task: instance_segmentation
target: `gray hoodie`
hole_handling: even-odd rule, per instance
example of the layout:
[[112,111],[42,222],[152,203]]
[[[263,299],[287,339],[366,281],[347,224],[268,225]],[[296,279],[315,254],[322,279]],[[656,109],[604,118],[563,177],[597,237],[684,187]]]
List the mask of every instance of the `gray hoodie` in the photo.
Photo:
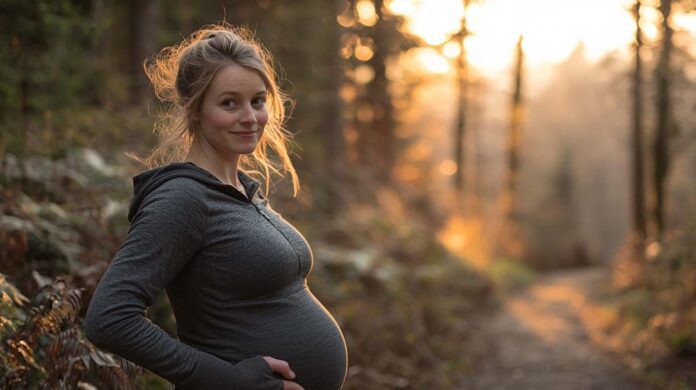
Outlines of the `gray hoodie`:
[[[90,303],[85,320],[86,337],[96,345],[135,363],[175,384],[177,390],[194,389],[282,389],[282,382],[262,357],[266,355],[287,361],[297,376],[294,380],[308,390],[340,390],[345,379],[348,359],[345,341],[336,321],[310,291],[306,281],[313,264],[312,252],[305,238],[272,207],[259,189],[259,182],[239,170],[238,176],[250,199],[233,187],[223,183],[209,172],[191,163],[174,163],[142,172],[133,178],[134,190],[128,217],[131,224],[128,234],[101,280]],[[167,293],[177,321],[177,338],[172,337],[145,317],[145,311],[163,288]]]

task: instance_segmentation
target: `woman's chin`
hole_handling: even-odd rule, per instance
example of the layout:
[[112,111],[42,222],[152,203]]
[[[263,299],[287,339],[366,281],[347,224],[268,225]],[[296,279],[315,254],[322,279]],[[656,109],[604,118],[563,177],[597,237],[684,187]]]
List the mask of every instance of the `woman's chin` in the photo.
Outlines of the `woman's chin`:
[[249,146],[251,147],[238,148],[238,149],[234,151],[234,153],[242,155],[251,154],[255,151],[256,147],[256,145],[252,146],[254,147]]

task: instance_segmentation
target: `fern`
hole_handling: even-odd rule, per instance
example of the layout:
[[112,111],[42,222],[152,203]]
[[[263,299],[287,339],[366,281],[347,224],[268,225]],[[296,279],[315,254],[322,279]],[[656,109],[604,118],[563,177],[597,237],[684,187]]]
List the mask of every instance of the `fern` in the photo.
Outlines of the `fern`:
[[25,297],[0,274],[0,348],[0,362],[2,369],[0,380],[0,388],[28,387],[48,390],[81,388],[86,389],[94,388],[93,382],[100,388],[119,390],[135,389],[135,381],[141,372],[141,368],[125,360],[100,350],[84,338],[78,322],[83,290],[70,288],[65,281],[59,278],[41,288],[31,301]]
[[4,339],[6,335],[17,331],[18,323],[25,320],[27,315],[20,309],[30,301],[23,295],[11,284],[6,281],[4,275],[0,273],[0,339]]

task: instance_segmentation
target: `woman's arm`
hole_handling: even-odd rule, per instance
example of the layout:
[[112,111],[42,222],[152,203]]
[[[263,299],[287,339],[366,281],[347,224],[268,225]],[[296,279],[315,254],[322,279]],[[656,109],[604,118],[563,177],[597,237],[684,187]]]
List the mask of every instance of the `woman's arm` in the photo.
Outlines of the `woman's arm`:
[[274,377],[270,367],[261,356],[252,357],[233,365],[211,354],[195,349],[170,336],[162,329],[145,317],[145,311],[157,296],[195,255],[200,250],[206,233],[207,211],[201,188],[187,178],[175,178],[164,183],[146,197],[140,210],[134,218],[127,236],[98,285],[88,309],[85,320],[86,337],[98,347],[112,352],[143,367],[175,384],[178,389],[282,389],[282,381]]

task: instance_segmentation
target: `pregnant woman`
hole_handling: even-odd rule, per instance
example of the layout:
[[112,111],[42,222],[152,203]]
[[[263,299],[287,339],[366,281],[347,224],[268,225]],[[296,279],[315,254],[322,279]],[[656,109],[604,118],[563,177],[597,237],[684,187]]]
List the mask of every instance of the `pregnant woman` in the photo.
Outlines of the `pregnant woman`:
[[[133,362],[173,383],[176,389],[233,390],[278,389],[336,390],[343,386],[348,359],[344,338],[334,318],[309,290],[306,279],[312,268],[313,256],[305,237],[273,209],[250,168],[261,168],[268,188],[270,172],[290,172],[296,194],[299,184],[286,147],[289,135],[284,129],[284,96],[277,86],[270,56],[248,31],[217,24],[199,30],[178,45],[164,49],[145,68],[159,98],[171,104],[171,109],[158,129],[163,142],[143,161],[148,168],[133,178],[134,192],[128,216],[131,225],[127,236],[98,285],[86,314],[86,337],[96,345]],[[167,292],[177,321],[177,340],[145,318],[145,311],[164,288]],[[268,158],[270,150],[278,156],[280,164]]]

